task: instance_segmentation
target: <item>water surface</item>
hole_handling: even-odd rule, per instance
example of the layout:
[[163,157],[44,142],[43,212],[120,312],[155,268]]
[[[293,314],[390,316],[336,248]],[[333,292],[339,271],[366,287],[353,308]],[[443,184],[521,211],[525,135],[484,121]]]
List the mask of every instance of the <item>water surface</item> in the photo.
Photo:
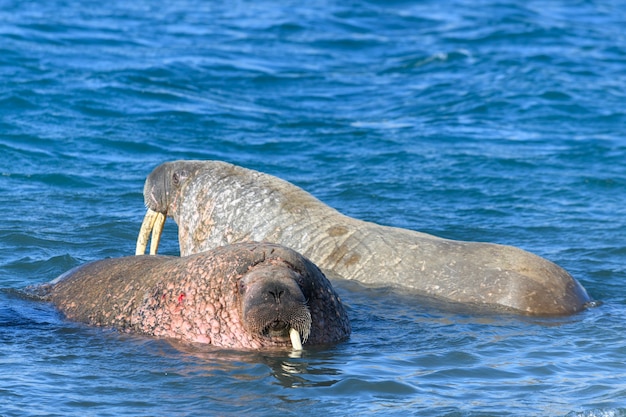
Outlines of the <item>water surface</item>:
[[[626,159],[626,10],[620,1],[470,1],[234,2],[223,4],[186,0],[163,5],[145,0],[126,2],[0,1],[0,193],[4,219],[0,225],[0,405],[1,416],[267,415],[572,416],[626,416],[625,233]],[[22,297],[21,288],[48,281],[81,262],[132,254],[143,212],[142,187],[146,175],[159,163],[176,159],[219,159],[273,174],[295,183],[341,212],[364,220],[422,231],[447,238],[517,245],[566,267],[602,305],[569,318],[539,319],[483,314],[425,302],[409,295],[337,282],[354,325],[351,340],[332,347],[305,350],[300,358],[284,353],[223,351],[122,334],[68,322],[49,305]],[[162,253],[178,254],[175,224],[167,223]]]

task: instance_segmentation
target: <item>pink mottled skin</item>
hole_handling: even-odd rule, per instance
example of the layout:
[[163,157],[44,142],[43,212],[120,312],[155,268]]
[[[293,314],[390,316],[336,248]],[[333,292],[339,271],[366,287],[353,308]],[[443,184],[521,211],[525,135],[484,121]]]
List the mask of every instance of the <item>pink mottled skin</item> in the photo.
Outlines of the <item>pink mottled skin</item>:
[[306,345],[329,344],[349,338],[350,326],[346,312],[338,296],[326,278],[316,266],[293,250],[275,244],[257,243],[246,243],[217,248],[211,251],[185,257],[141,256],[107,259],[86,264],[64,274],[51,284],[47,296],[69,319],[94,325],[116,328],[122,331],[230,348],[256,349],[291,346],[288,332],[291,327],[297,329]]

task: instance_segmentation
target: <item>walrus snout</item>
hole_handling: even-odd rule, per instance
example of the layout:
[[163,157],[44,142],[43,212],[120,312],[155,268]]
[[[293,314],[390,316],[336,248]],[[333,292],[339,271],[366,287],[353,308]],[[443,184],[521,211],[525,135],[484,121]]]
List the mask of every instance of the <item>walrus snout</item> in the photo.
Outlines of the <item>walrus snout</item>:
[[298,283],[301,278],[297,272],[279,265],[270,265],[256,268],[242,277],[239,283],[239,292],[242,297],[242,317],[246,328],[251,332],[263,338],[287,342],[291,340],[293,346],[296,350],[301,348],[301,343],[305,343],[310,334],[312,321],[305,292]]
[[144,203],[146,208],[159,212],[163,214],[167,214],[168,208],[173,202],[175,193],[186,181],[191,175],[191,169],[174,163],[165,163],[156,167],[147,177],[144,186]]
[[150,255],[156,255],[164,224],[168,215],[168,210],[174,203],[176,192],[191,175],[191,171],[184,167],[177,168],[177,165],[173,163],[166,163],[158,166],[150,173],[145,182],[144,187],[144,203],[147,209],[137,240],[136,255],[142,255],[146,252],[147,243],[150,239],[151,244],[150,251]]

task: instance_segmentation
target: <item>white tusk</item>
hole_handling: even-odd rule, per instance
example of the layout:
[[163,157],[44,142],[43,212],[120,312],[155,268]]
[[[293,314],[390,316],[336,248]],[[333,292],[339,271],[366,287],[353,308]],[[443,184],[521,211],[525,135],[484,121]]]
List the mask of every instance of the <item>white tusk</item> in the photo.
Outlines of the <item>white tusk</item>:
[[290,337],[293,349],[296,350],[303,350],[303,349],[299,332],[295,329],[291,328],[289,332]]
[[149,238],[154,226],[156,220],[159,213],[150,209],[148,209],[142,223],[137,240],[136,249],[135,255],[141,255],[145,254],[146,249]]
[[152,230],[151,242],[150,251],[150,255],[156,255],[157,253],[161,237],[166,218],[164,214],[157,212],[155,218],[154,226]]

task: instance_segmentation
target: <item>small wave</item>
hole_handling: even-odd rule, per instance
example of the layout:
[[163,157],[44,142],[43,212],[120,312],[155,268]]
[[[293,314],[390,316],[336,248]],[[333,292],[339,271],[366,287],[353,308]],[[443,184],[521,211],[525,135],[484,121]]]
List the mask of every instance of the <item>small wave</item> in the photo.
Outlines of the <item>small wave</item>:
[[590,410],[579,412],[574,412],[568,413],[565,417],[626,417],[626,408],[616,408],[614,409],[598,409]]
[[395,121],[387,120],[381,121],[359,121],[351,123],[352,127],[360,128],[377,129],[383,130],[396,129],[409,128],[414,127],[413,123]]
[[471,52],[465,49],[461,49],[451,52],[439,52],[426,56],[421,55],[417,56],[400,57],[390,60],[389,67],[384,70],[383,74],[387,73],[404,72],[409,70],[426,66],[433,63],[452,62],[459,60],[463,60],[472,59],[472,55]]
[[0,108],[10,109],[14,112],[20,112],[24,111],[37,109],[39,106],[32,101],[20,96],[15,95],[11,95],[6,97],[0,98]]

